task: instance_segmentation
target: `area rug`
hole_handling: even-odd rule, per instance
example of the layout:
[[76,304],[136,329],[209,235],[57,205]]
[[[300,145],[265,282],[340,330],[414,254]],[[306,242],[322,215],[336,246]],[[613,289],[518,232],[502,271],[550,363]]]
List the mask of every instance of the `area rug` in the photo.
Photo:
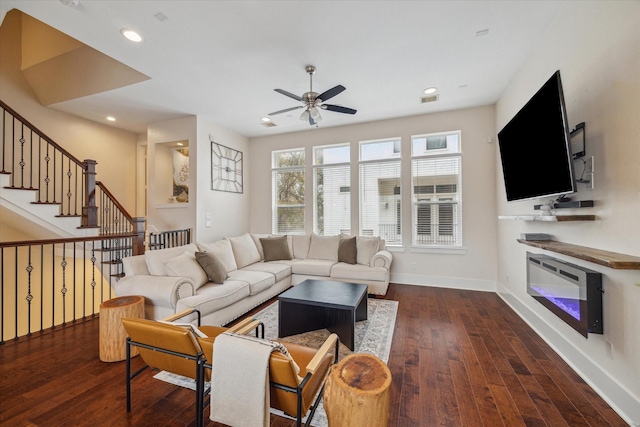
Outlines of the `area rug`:
[[[398,301],[375,299],[368,299],[368,318],[364,321],[357,322],[355,326],[355,348],[353,353],[370,353],[387,363],[392,341],[398,306]],[[265,339],[278,339],[278,303],[275,302],[253,316],[255,318],[261,320],[265,327]],[[279,339],[279,340],[308,346],[314,348],[319,348],[329,335],[329,330],[322,329]],[[154,378],[180,386],[195,390],[195,384],[193,380],[163,371],[155,375]],[[326,427],[328,423],[321,401],[310,425],[318,427]],[[340,342],[339,360],[352,352]],[[271,412],[277,415],[291,418],[279,411],[272,408]]]

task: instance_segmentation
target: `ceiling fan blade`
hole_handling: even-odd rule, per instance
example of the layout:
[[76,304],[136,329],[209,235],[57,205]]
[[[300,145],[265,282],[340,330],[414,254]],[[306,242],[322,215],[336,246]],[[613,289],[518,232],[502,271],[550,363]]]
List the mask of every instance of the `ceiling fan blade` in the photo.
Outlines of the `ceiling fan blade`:
[[301,97],[297,95],[291,93],[287,91],[280,89],[273,89],[277,92],[284,95],[294,99],[298,101],[303,101]]
[[320,106],[323,109],[336,112],[348,114],[356,114],[357,110],[349,108],[336,105],[328,104],[324,104]]
[[269,115],[275,115],[291,111],[296,110],[302,108],[304,108],[304,106],[300,105],[302,106],[298,106],[285,109],[273,112],[268,114]]
[[342,92],[346,89],[343,85],[338,85],[326,91],[319,95],[318,95],[317,99],[319,99],[323,101],[325,101],[337,95]]

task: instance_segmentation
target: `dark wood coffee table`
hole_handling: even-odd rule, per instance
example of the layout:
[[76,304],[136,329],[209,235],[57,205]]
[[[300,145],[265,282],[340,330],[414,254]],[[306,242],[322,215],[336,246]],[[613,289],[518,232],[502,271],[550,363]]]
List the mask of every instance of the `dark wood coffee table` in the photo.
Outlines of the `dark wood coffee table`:
[[355,322],[367,319],[367,285],[361,284],[308,279],[278,295],[279,311],[278,334],[280,338],[314,330],[325,328],[337,334],[341,342],[353,351],[355,346],[355,338],[354,334]]

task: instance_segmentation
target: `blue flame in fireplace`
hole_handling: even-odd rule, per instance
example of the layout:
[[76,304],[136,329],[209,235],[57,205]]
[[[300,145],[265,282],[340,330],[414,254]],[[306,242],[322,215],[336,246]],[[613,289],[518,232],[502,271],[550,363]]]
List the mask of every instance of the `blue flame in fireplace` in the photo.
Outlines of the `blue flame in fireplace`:
[[567,313],[580,322],[581,317],[580,314],[580,301],[576,299],[570,298],[563,298],[552,295],[548,291],[541,287],[531,286],[532,290],[533,289],[541,295],[563,311]]

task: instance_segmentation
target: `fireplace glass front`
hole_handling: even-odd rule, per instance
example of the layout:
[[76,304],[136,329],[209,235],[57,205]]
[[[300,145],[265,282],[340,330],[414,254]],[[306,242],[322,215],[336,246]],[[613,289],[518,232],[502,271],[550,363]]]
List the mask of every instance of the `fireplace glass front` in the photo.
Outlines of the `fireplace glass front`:
[[527,292],[554,314],[587,338],[589,333],[603,334],[602,315],[602,279],[600,273],[544,255],[536,254],[527,252]]

